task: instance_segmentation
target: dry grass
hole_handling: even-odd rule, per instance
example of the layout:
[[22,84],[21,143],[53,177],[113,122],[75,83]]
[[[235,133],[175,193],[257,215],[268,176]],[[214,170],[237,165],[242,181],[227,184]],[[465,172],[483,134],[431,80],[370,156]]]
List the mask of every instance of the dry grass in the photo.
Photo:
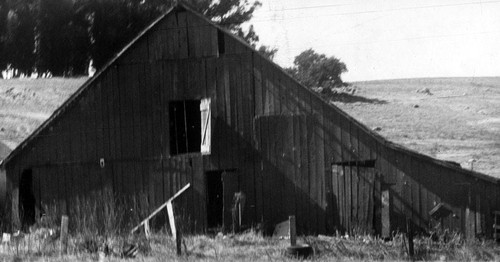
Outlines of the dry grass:
[[[100,196],[101,202],[78,200],[76,211],[70,219],[70,233],[66,253],[61,254],[59,247],[59,233],[57,229],[59,213],[56,207],[46,207],[47,215],[31,229],[31,233],[13,237],[10,243],[1,243],[0,248],[0,260],[23,261],[130,261],[121,255],[126,248],[135,245],[138,249],[137,260],[144,261],[296,261],[301,259],[288,257],[285,252],[290,240],[263,236],[261,232],[251,229],[239,234],[229,235],[185,235],[181,255],[177,257],[175,243],[168,232],[166,225],[160,228],[147,239],[142,232],[131,235],[128,230],[140,220],[140,214],[146,212],[141,206],[134,206],[137,218],[130,218],[126,223],[124,217],[126,210],[120,207],[122,200],[105,193]],[[370,236],[300,236],[297,242],[308,244],[314,248],[314,254],[306,260],[316,261],[379,261],[386,260],[391,261],[412,260],[408,255],[406,239],[403,234],[395,234],[391,241],[386,241]],[[415,254],[413,260],[433,261],[437,260],[460,261],[498,261],[500,257],[500,246],[496,243],[485,241],[465,241],[459,234],[451,234],[445,231],[434,237],[416,237],[415,242]],[[183,219],[177,219],[182,224]]]
[[[68,247],[68,252],[63,255],[59,254],[58,243],[57,239],[43,238],[36,235],[26,236],[18,242],[3,245],[0,254],[0,259],[9,260],[16,258],[33,261],[41,260],[62,261],[97,261],[119,261],[128,260],[117,255],[124,246],[131,243],[139,246],[139,253],[136,258],[141,261],[296,261],[301,259],[286,257],[285,250],[289,244],[288,240],[266,237],[255,231],[249,231],[244,233],[235,235],[218,236],[192,235],[184,238],[183,255],[177,256],[175,250],[175,244],[168,234],[160,233],[154,234],[148,239],[140,235],[131,236],[123,235],[106,238],[99,236],[95,237],[97,242],[94,246],[80,236],[71,236]],[[311,245],[314,249],[314,255],[306,260],[317,261],[392,261],[411,260],[407,252],[403,235],[396,235],[392,241],[385,242],[379,239],[367,236],[346,238],[340,237],[313,236],[299,237],[299,241]],[[492,242],[483,242],[477,241],[467,242],[458,236],[445,241],[433,241],[428,238],[419,238],[415,240],[415,256],[413,260],[432,261],[440,260],[453,261],[498,261],[500,257],[500,249],[498,245]],[[105,245],[111,246],[115,250],[107,251],[103,250]]]
[[70,95],[76,91],[78,87],[84,83],[87,78],[52,78],[50,79],[0,79],[0,141],[4,142],[9,148],[14,148],[32,132],[56,110]]
[[365,98],[364,100],[337,102],[335,104],[370,128],[381,127],[379,133],[390,140],[422,153],[445,160],[458,162],[465,168],[470,168],[469,160],[473,158],[477,160],[474,166],[474,170],[500,178],[500,166],[498,162],[500,158],[500,143],[498,136],[500,129],[500,77],[480,78],[443,78],[387,80],[360,82],[352,84],[357,88],[355,95]]

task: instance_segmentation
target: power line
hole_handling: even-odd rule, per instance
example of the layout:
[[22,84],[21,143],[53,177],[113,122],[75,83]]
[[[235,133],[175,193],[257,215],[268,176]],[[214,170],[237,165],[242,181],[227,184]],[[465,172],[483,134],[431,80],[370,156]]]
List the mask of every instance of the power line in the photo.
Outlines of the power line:
[[[349,42],[334,44],[331,43],[323,45],[314,45],[314,48],[329,46],[333,46],[337,47],[342,46],[367,45],[376,44],[396,42],[409,41],[423,40],[441,38],[446,38],[459,37],[475,35],[500,34],[500,32],[496,31],[485,31],[483,32],[469,33],[457,34],[435,35],[422,36],[418,37],[401,38],[397,39],[391,39],[375,41],[369,41]],[[308,48],[289,48],[285,51],[300,51]],[[288,56],[283,54],[282,52],[282,56],[288,59],[291,57],[295,57],[295,55]]]
[[274,10],[269,9],[269,12],[283,11],[298,10],[308,9],[323,8],[335,7],[344,6],[351,6],[356,4],[328,4],[326,5],[307,6],[295,7],[290,8],[272,9]]
[[[443,4],[435,5],[417,6],[409,7],[393,8],[373,10],[350,12],[337,13],[321,15],[309,16],[301,16],[286,18],[269,18],[263,19],[251,20],[250,23],[258,23],[272,21],[293,20],[297,19],[310,18],[337,16],[351,15],[372,14],[377,13],[390,12],[401,11],[422,9],[437,8],[451,7],[455,6],[476,5],[492,4],[496,3],[500,3],[498,0],[493,1],[475,2],[468,2],[452,4]],[[314,8],[324,8],[324,6],[309,6],[305,8],[311,9]],[[288,10],[294,10],[293,8],[289,8]],[[303,7],[296,9],[304,9]],[[286,10],[288,9],[281,9]]]

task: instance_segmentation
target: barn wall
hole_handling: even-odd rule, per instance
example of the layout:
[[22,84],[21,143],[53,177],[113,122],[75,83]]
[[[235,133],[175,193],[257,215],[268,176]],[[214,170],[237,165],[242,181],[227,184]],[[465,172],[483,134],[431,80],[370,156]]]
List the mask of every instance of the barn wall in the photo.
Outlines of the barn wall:
[[[377,214],[381,199],[381,186],[386,185],[390,192],[391,216],[390,231],[405,231],[407,217],[419,229],[427,231],[442,222],[443,228],[459,231],[469,236],[480,235],[491,236],[492,217],[491,212],[500,208],[500,201],[498,197],[488,197],[488,193],[492,196],[497,196],[499,187],[496,181],[487,181],[468,171],[455,168],[441,162],[393,145],[373,133],[337,108],[327,104],[290,79],[278,68],[265,59],[255,58],[254,65],[255,77],[259,84],[255,85],[256,115],[273,115],[302,114],[307,116],[307,127],[301,133],[309,147],[302,146],[294,141],[293,146],[295,152],[305,149],[308,155],[304,164],[289,165],[293,170],[278,167],[279,172],[297,174],[305,171],[307,180],[289,179],[296,188],[301,188],[310,202],[300,205],[300,199],[288,198],[276,205],[286,206],[285,201],[295,201],[297,222],[304,229],[316,232],[333,232],[337,230],[351,232],[381,232],[381,215]],[[448,204],[454,215],[437,222],[428,213],[439,203]],[[336,162],[360,161],[376,160],[376,165],[373,171],[367,172],[365,168],[359,166],[345,167],[331,166]],[[286,156],[286,149],[278,149],[275,156]],[[374,224],[367,220],[365,216],[373,218]],[[278,210],[275,214],[282,212],[280,218],[285,217],[285,213]],[[259,136],[274,136],[271,132]]]
[[[22,153],[7,165],[9,198],[14,200],[20,173],[30,167],[34,175],[34,193],[42,204],[55,204],[62,212],[71,214],[76,198],[95,198],[108,191],[131,198],[135,196],[147,211],[160,205],[188,182],[193,187],[181,201],[180,205],[189,219],[193,230],[202,231],[206,224],[205,172],[212,170],[236,170],[238,189],[246,193],[247,201],[243,221],[247,225],[263,222],[268,228],[292,214],[296,215],[300,233],[366,232],[379,234],[382,230],[381,195],[384,188],[390,190],[390,230],[404,231],[407,218],[424,230],[435,224],[428,213],[435,205],[442,202],[450,205],[457,216],[443,220],[444,226],[458,230],[491,235],[491,211],[500,209],[498,185],[474,177],[468,172],[456,169],[390,144],[334,106],[328,104],[293,80],[275,65],[235,39],[211,25],[195,14],[175,11],[169,15],[141,38],[93,81],[54,121],[37,136]],[[209,156],[195,153],[170,156],[169,101],[212,98],[212,151]],[[367,168],[358,163],[375,159],[375,167]],[[11,202],[14,215],[17,208],[16,200]],[[104,166],[99,165],[104,158]]]

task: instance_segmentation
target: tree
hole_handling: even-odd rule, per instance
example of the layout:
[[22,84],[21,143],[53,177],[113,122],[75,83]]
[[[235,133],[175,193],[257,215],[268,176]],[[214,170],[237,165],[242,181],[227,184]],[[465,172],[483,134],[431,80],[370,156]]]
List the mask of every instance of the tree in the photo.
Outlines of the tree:
[[268,46],[262,45],[258,48],[258,50],[257,51],[264,56],[271,60],[271,61],[275,59],[274,58],[278,50],[278,49],[274,47],[272,48]]
[[262,5],[259,1],[239,0],[222,0],[218,1],[206,0],[188,0],[187,3],[195,7],[197,11],[202,13],[216,23],[228,29],[252,45],[259,41],[258,37],[255,32],[252,25],[247,32],[244,32],[241,27],[242,23],[249,21],[253,16],[253,12]]
[[[0,0],[0,71],[7,66],[7,54],[6,50],[7,32],[7,22],[8,8],[6,0]],[[2,78],[2,74],[0,72],[0,79]]]
[[[76,75],[84,73],[90,60],[98,70],[146,26],[176,2],[175,0],[0,0],[0,71],[4,69],[9,65],[20,72],[28,74],[32,71],[45,72],[49,71],[54,75]],[[202,13],[213,21],[225,27],[255,47],[259,39],[252,26],[247,30],[243,30],[241,25],[251,19],[254,11],[262,4],[255,0],[182,0],[197,11]],[[275,55],[273,49],[263,49],[268,51],[269,55]]]
[[[148,0],[89,0],[89,14],[91,26],[90,32],[92,41],[91,48],[91,57],[94,63],[94,66],[98,69],[137,34],[141,30],[161,13],[173,4],[173,1]],[[246,32],[242,31],[241,24],[250,20],[256,8],[260,6],[260,2],[256,1],[251,2],[247,0],[222,0],[218,1],[206,0],[185,0],[186,3],[215,22],[227,28],[251,44],[258,42],[258,37],[252,27]]]
[[91,41],[90,54],[94,67],[99,69],[141,30],[149,23],[159,15],[163,5],[159,1],[123,0],[88,0],[85,7],[90,26],[90,35]]
[[39,0],[38,18],[37,25],[37,39],[36,43],[37,49],[37,71],[44,72],[50,71],[54,76],[73,75],[81,75],[86,73],[89,56],[90,38],[87,31],[89,24],[84,11],[81,7],[81,1],[76,3],[72,0]]
[[6,2],[9,8],[7,16],[5,39],[5,47],[7,63],[11,65],[11,67],[17,70],[18,74],[29,74],[33,71],[35,63],[35,19],[33,10],[36,8],[36,4],[35,0],[11,0]]
[[325,55],[316,53],[313,49],[309,49],[302,52],[302,53],[295,57],[294,62],[294,66],[285,70],[296,78],[300,83],[310,88],[329,89],[345,85],[341,78],[341,74],[348,71],[346,65],[338,59],[332,56],[328,57]]

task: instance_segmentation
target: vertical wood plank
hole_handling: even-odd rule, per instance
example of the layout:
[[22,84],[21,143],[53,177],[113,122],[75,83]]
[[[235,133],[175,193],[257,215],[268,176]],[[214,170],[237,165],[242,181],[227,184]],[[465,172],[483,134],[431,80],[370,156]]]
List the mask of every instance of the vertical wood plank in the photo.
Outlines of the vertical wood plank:
[[179,31],[178,58],[187,58],[189,55],[188,34],[187,29],[187,23],[186,12],[177,12],[177,23]]
[[283,193],[284,189],[284,185],[282,179],[283,173],[281,169],[280,170],[281,165],[280,161],[283,143],[278,140],[282,139],[278,130],[283,127],[283,121],[278,122],[279,118],[273,117],[267,119],[268,123],[268,132],[269,138],[273,138],[268,142],[270,145],[270,159],[272,167],[272,183],[273,187],[271,204],[272,209],[274,213],[273,223],[279,222],[285,215],[285,209],[283,199],[284,195]]
[[346,178],[347,174],[342,166],[336,166],[338,171],[339,177],[338,181],[339,185],[339,214],[342,233],[345,233],[347,230],[347,218],[346,211],[347,213],[346,182]]
[[315,150],[317,150],[318,142],[318,138],[315,133],[315,129],[314,126],[316,125],[314,117],[309,117],[311,118],[307,118],[307,140],[310,146],[308,153],[309,172],[308,183],[308,195],[310,199],[309,220],[312,232],[316,232],[318,225],[318,211],[319,203],[317,182],[319,178],[318,175],[317,156]]
[[152,82],[153,84],[150,99],[152,101],[151,106],[152,114],[149,118],[152,122],[150,123],[152,144],[151,149],[151,155],[158,157],[170,156],[170,127],[169,102],[175,99],[173,94],[175,89],[177,88],[177,64],[175,63],[164,61],[152,70],[153,76]]
[[420,187],[419,183],[416,179],[417,176],[418,178],[418,168],[414,159],[409,158],[410,172],[412,178],[412,182],[410,186],[411,188],[411,197],[412,201],[411,205],[412,209],[411,215],[413,223],[418,227],[422,228],[426,228],[422,220],[421,214],[421,210]]
[[317,177],[316,183],[318,202],[318,212],[317,216],[318,226],[318,232],[325,232],[326,228],[326,222],[325,218],[327,201],[326,203],[326,183],[325,179],[326,175],[325,162],[325,124],[323,106],[324,102],[315,96],[315,100],[311,99],[311,103],[313,103],[314,112],[317,123],[315,127],[315,133],[317,137],[316,163]]
[[264,220],[268,222],[270,221],[274,221],[274,211],[272,205],[272,201],[274,200],[274,196],[273,191],[274,189],[272,173],[272,162],[270,161],[270,157],[273,152],[271,146],[266,138],[270,136],[269,129],[269,125],[268,118],[261,118],[260,122],[261,128],[261,143],[265,153],[264,154],[265,157],[264,161],[264,171],[262,172],[263,194],[263,212]]
[[332,213],[328,213],[327,216],[330,215],[329,221],[330,221],[332,228],[331,227],[331,232],[332,234],[338,230],[340,229],[340,213],[339,192],[339,178],[340,174],[339,173],[336,165],[330,164],[330,168],[331,190],[331,205],[332,205],[330,209]]
[[353,213],[352,192],[352,178],[353,174],[352,173],[352,169],[348,166],[344,166],[345,178],[345,190],[346,200],[345,198],[346,204],[346,210],[345,214],[346,218],[346,229],[349,234],[352,234],[352,229],[353,225],[352,221],[353,217]]
[[351,168],[350,166],[351,174],[351,194],[352,202],[351,200],[352,208],[352,218],[351,216],[352,225],[353,229],[358,230],[360,226],[360,218],[359,213],[361,205],[360,206],[361,202],[358,202],[358,196],[359,190],[358,192],[359,184],[358,173],[358,169],[356,166],[352,166]]
[[188,53],[189,57],[201,57],[201,50],[199,42],[199,37],[200,25],[196,22],[198,22],[196,18],[191,14],[186,12],[187,37]]
[[284,168],[285,180],[285,196],[284,200],[286,204],[286,214],[295,216],[296,211],[295,208],[296,204],[295,181],[295,171],[294,164],[295,166],[294,155],[294,125],[295,117],[286,117],[285,126],[283,130],[284,131],[282,136],[284,148],[283,149],[283,156],[282,154]]
[[263,113],[263,98],[262,94],[263,90],[262,83],[263,79],[261,67],[261,59],[262,59],[258,54],[254,53],[253,52],[254,62],[253,66],[254,88],[255,114],[256,116],[264,114]]
[[368,177],[367,182],[367,188],[368,186],[367,193],[368,202],[367,221],[367,229],[371,231],[368,232],[375,233],[376,231],[376,226],[374,225],[374,221],[376,221],[375,210],[377,198],[375,196],[377,192],[377,187],[376,172],[374,168],[369,168],[366,173]]
[[255,161],[254,173],[255,179],[255,203],[256,207],[255,214],[255,222],[263,222],[263,208],[264,204],[263,193],[263,181],[262,176],[263,178],[264,164],[264,156],[263,158],[264,148],[262,142],[262,135],[263,133],[262,128],[262,124],[259,118],[257,116],[254,120],[255,137],[257,145],[257,150],[261,153],[257,155]]

